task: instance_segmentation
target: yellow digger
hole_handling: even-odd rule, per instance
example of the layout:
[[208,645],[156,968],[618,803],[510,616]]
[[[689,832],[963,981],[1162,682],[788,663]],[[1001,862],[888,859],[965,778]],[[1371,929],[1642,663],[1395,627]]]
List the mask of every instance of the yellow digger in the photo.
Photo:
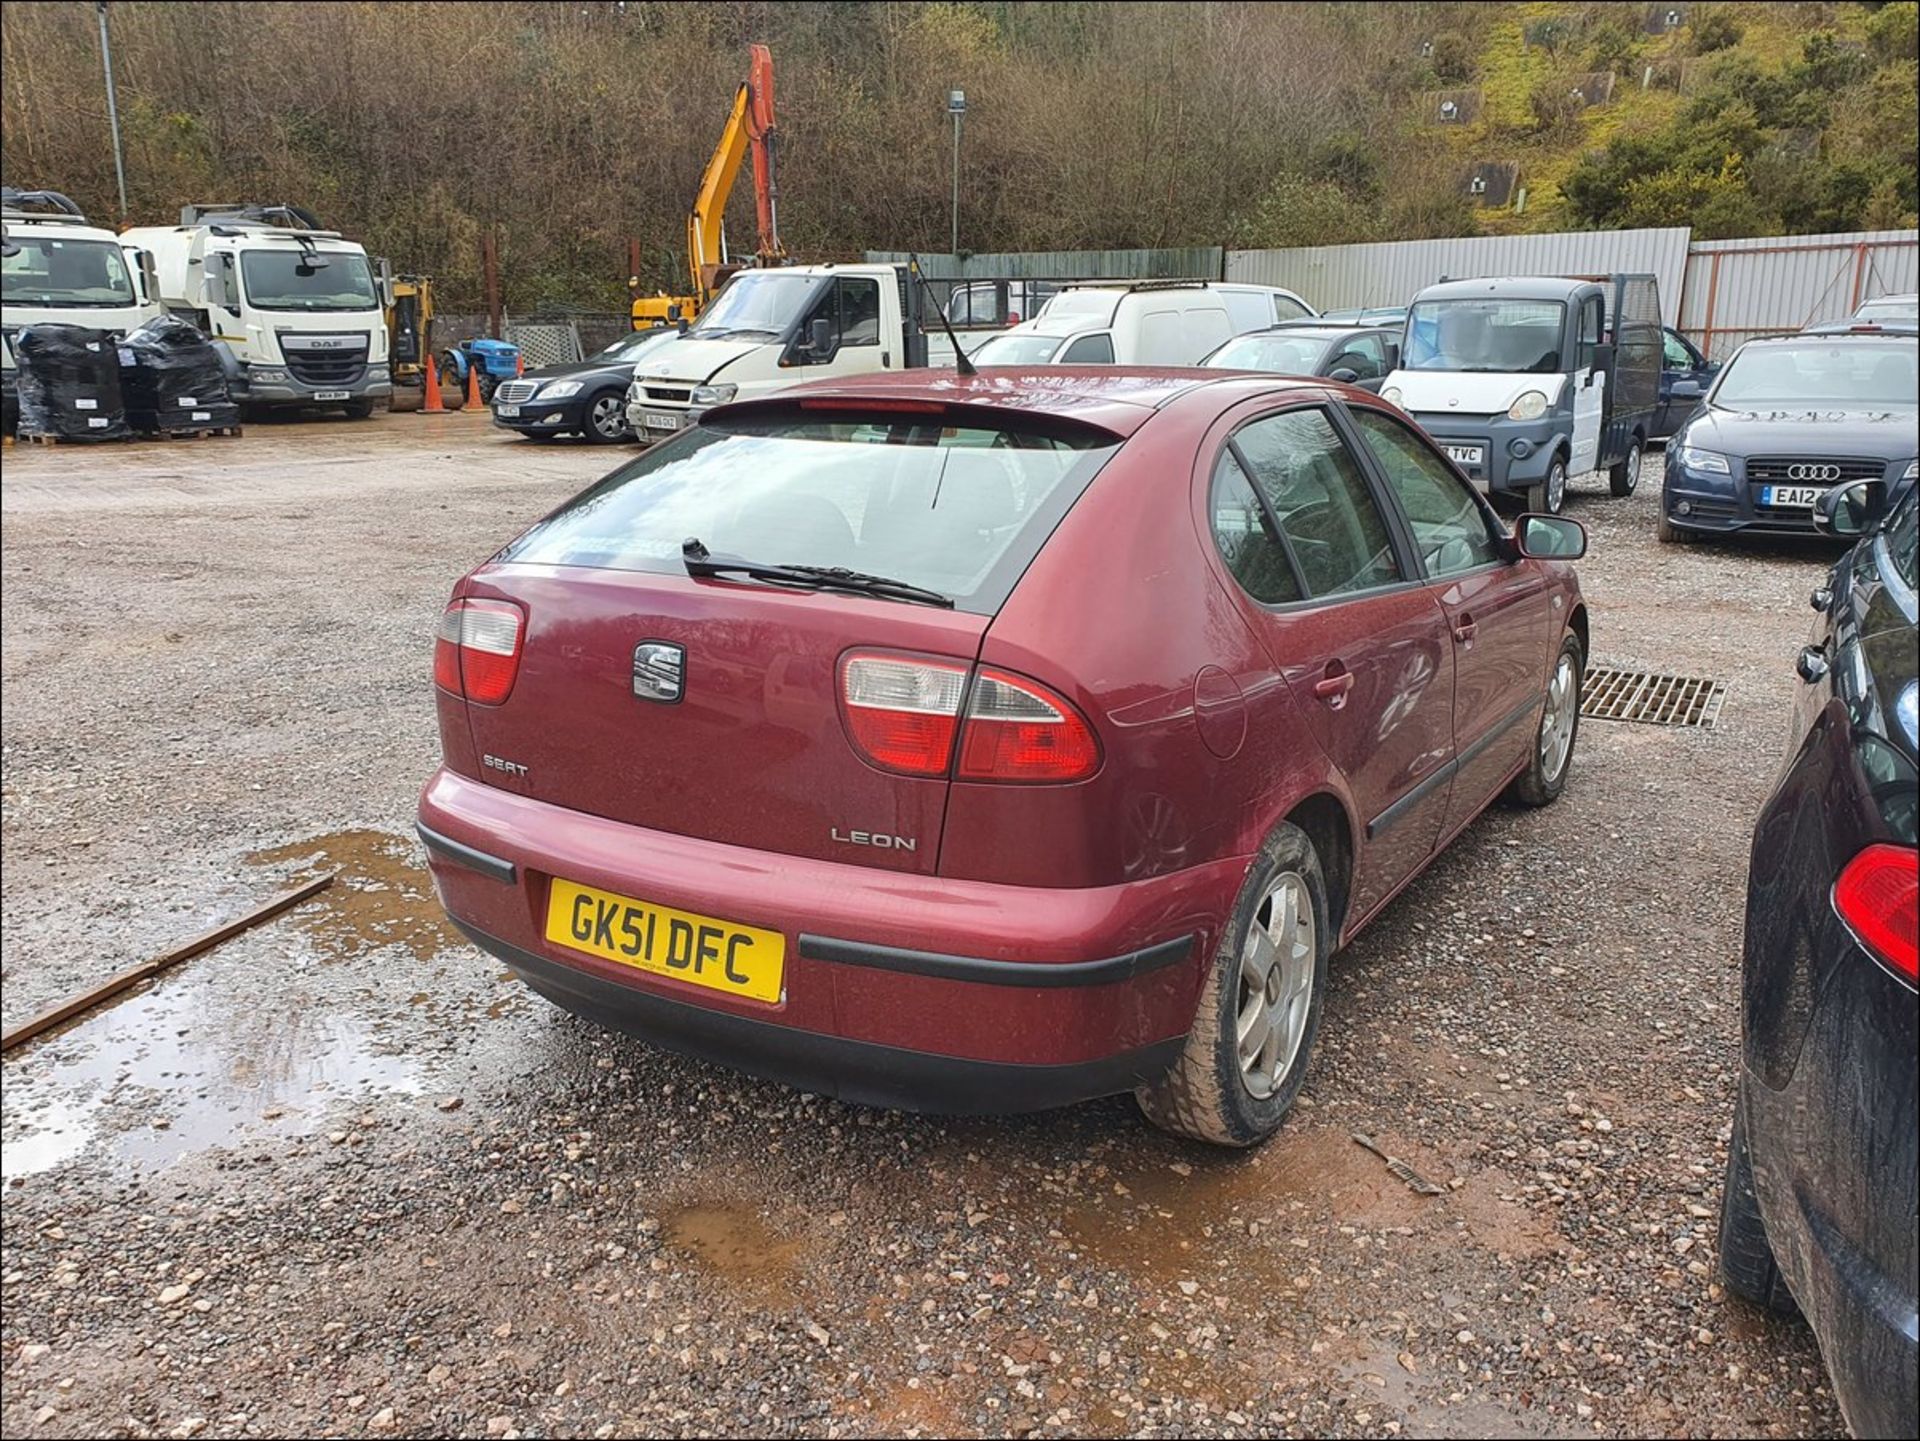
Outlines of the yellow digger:
[[650,296],[638,295],[639,277],[629,277],[629,288],[636,292],[631,308],[632,325],[637,331],[693,320],[737,267],[727,263],[723,214],[745,157],[752,152],[757,228],[756,265],[780,265],[787,257],[777,233],[777,193],[774,158],[775,127],[772,60],[767,45],[750,45],[749,79],[738,88],[723,134],[705,168],[696,199],[687,219],[687,256],[690,293],[673,297],[662,291]]
[[396,412],[418,411],[424,403],[427,358],[432,355],[433,298],[431,278],[419,274],[392,275],[386,317],[393,388],[390,409]]

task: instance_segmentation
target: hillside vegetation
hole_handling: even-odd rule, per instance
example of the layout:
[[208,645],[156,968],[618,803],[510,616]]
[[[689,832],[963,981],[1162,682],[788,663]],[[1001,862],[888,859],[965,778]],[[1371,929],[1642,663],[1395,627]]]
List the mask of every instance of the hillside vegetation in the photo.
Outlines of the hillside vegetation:
[[[166,221],[190,200],[292,200],[407,268],[435,274],[450,309],[479,303],[479,237],[498,235],[510,308],[621,304],[631,239],[647,286],[680,284],[684,213],[756,39],[772,45],[777,69],[782,236],[797,255],[835,258],[870,248],[946,249],[950,175],[949,85],[968,90],[960,214],[963,247],[1002,250],[1201,244],[1326,244],[1491,231],[1687,223],[1712,236],[1915,223],[1915,4],[1690,4],[1683,29],[1649,36],[1644,4],[757,3],[236,3],[116,3],[110,8],[133,224]],[[0,9],[5,181],[66,190],[102,219],[117,210],[93,5],[12,0]],[[1467,194],[1467,172],[1485,164],[1516,165],[1524,204],[1482,205]],[[1592,71],[1616,75],[1610,101],[1584,106],[1568,92]],[[730,215],[736,248],[751,250],[751,202],[743,183]],[[1453,123],[1438,120],[1438,92],[1470,100]]]

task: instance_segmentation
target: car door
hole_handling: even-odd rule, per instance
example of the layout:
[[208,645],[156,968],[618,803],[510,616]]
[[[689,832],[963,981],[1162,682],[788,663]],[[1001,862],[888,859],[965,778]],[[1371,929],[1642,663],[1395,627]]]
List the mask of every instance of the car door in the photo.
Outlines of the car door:
[[1390,368],[1385,347],[1379,334],[1368,332],[1347,337],[1340,342],[1339,352],[1328,362],[1326,373],[1331,376],[1344,371],[1352,372],[1354,379],[1348,382],[1376,394]]
[[1576,350],[1570,383],[1573,387],[1573,431],[1568,469],[1570,475],[1580,475],[1596,468],[1605,409],[1606,372],[1596,364],[1603,331],[1602,301],[1598,295],[1590,295],[1581,304],[1577,319]]
[[1350,416],[1409,532],[1416,564],[1429,592],[1446,615],[1453,652],[1453,778],[1445,830],[1450,833],[1487,805],[1529,756],[1543,699],[1549,660],[1559,636],[1554,617],[1555,596],[1538,566],[1516,559],[1489,507],[1416,429],[1386,413],[1355,408]]
[[1444,823],[1452,752],[1453,647],[1438,600],[1414,574],[1358,457],[1327,407],[1307,406],[1266,414],[1234,429],[1214,458],[1209,505],[1214,538],[1253,627],[1299,703],[1316,740],[1347,785],[1358,825],[1350,920],[1364,917],[1432,853]]
[[1663,364],[1658,387],[1659,408],[1653,432],[1655,438],[1671,436],[1700,402],[1715,369],[1693,345],[1671,328],[1663,331]]

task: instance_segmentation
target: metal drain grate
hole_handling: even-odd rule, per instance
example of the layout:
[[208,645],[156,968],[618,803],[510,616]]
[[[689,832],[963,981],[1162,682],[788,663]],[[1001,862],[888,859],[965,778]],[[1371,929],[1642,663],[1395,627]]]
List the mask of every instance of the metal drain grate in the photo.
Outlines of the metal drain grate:
[[1644,722],[1656,725],[1713,728],[1726,695],[1726,683],[1716,680],[1594,666],[1585,675],[1581,714],[1585,718]]

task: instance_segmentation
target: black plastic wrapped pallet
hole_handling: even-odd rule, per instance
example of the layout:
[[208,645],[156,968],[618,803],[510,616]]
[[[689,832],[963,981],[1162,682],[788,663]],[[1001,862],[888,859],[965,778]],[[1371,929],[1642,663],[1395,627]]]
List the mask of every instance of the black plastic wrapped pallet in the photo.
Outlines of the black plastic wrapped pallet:
[[194,326],[170,315],[154,319],[128,334],[119,346],[119,360],[129,422],[135,429],[150,432],[233,428],[239,423],[237,407],[231,401],[224,370],[216,347]]
[[116,340],[112,332],[71,325],[43,323],[24,327],[12,342],[18,368],[19,434],[77,441],[121,440],[128,434],[121,391]]

